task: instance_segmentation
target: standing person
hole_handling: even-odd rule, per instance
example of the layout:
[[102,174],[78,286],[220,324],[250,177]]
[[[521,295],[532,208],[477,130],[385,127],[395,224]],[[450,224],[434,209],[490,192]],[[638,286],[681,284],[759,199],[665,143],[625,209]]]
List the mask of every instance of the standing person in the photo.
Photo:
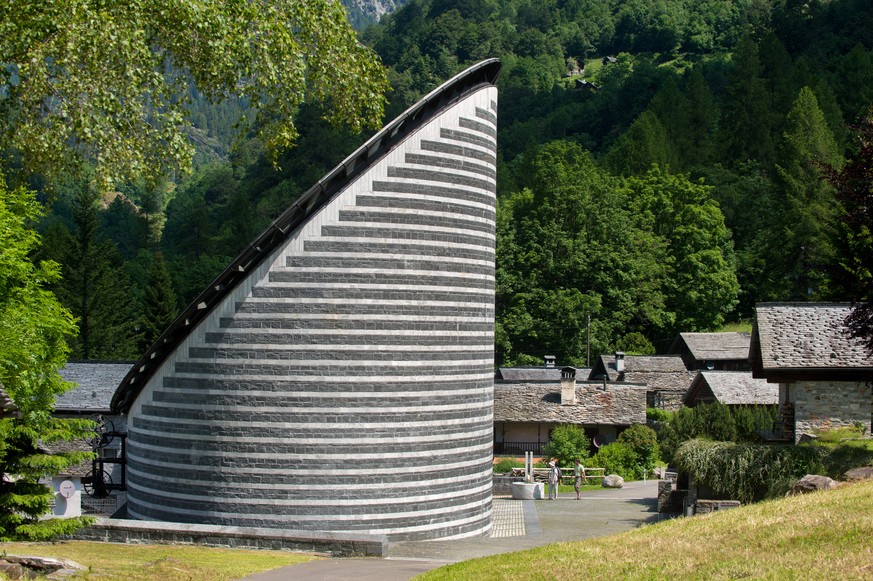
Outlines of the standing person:
[[549,496],[549,500],[557,500],[558,486],[561,480],[561,471],[559,467],[558,468],[553,460],[549,462],[548,478],[549,490],[548,492]]
[[576,498],[578,501],[581,497],[581,488],[583,473],[583,468],[578,458],[574,462],[574,487],[576,494]]

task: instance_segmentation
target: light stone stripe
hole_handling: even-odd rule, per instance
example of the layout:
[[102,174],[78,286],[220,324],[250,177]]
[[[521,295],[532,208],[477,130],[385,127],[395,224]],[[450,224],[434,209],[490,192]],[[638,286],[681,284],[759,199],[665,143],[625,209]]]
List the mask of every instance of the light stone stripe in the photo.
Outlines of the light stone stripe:
[[[252,303],[269,303],[316,304],[320,305],[325,304],[335,304],[348,305],[349,299],[320,298],[307,297],[301,298],[272,297],[250,297],[245,300]],[[396,301],[385,299],[363,299],[355,302],[358,304],[371,305],[383,305],[390,306],[399,304],[407,306],[419,306],[426,307],[435,304],[431,301],[423,300],[410,300]],[[457,301],[440,301],[437,306],[442,307],[478,307],[482,306],[483,302]]]
[[[439,218],[445,218],[470,222],[474,222],[482,225],[493,226],[494,220],[478,216],[466,215],[460,216],[456,213],[452,212],[444,212],[432,210],[422,210],[398,207],[380,207],[372,209],[370,207],[352,206],[345,206],[339,211],[350,211],[362,213],[369,213],[405,215],[425,216]],[[399,224],[391,222],[384,222],[381,220],[373,222],[355,222],[339,221],[337,225],[356,224],[384,224],[396,227]],[[357,196],[365,199],[377,195],[376,192],[372,192],[358,194]],[[385,194],[394,194],[398,197],[400,196],[395,192],[379,192],[378,197],[386,197]],[[415,228],[420,227],[416,223]],[[477,233],[482,231],[476,230]]]
[[488,395],[488,390],[484,388],[435,391],[402,392],[396,391],[371,392],[353,391],[350,385],[350,391],[315,392],[311,391],[273,391],[244,389],[234,390],[195,389],[167,386],[162,386],[159,391],[183,395],[215,397],[213,396],[243,395],[250,397],[268,397],[281,399],[289,397],[300,398],[323,398],[327,400],[338,399],[414,399],[473,396]]
[[[370,196],[381,198],[393,198],[408,201],[416,200],[425,201],[436,201],[459,206],[480,209],[492,213],[496,212],[494,205],[442,194],[439,189],[435,189],[433,193],[427,193],[427,191],[409,192],[395,192],[388,190],[381,190],[358,194],[357,199],[366,199]],[[496,199],[496,193],[490,189],[466,184],[454,184],[447,179],[451,175],[446,173],[446,180],[426,180],[408,177],[392,176],[386,181],[398,184],[408,184],[414,186],[420,186],[427,183],[432,183],[436,188],[441,187],[445,184],[452,184],[455,188],[470,192],[487,199]],[[362,205],[352,207],[358,211],[362,210]],[[457,216],[457,214],[449,212],[448,215]],[[490,183],[495,184],[493,178]],[[431,211],[436,215],[437,211]]]
[[[494,165],[478,163],[471,161],[475,158],[461,158],[446,154],[441,157],[454,163],[449,164],[427,163],[432,160],[437,162],[441,158],[429,153],[409,153],[403,163],[393,166],[399,169],[417,169],[431,171],[438,169],[451,171],[459,176],[478,179],[495,180],[496,171]],[[425,178],[419,181],[446,183],[442,180],[430,179]],[[466,182],[455,186],[465,188],[470,187]],[[397,177],[389,175],[388,180],[393,181]]]
[[[329,349],[333,352],[363,352],[380,351],[414,353],[419,352],[429,353],[438,352],[465,354],[474,351],[488,351],[491,347],[487,345],[430,345],[408,344],[394,344],[390,343],[361,345],[352,343],[353,344],[331,344]],[[322,344],[281,344],[271,345],[266,349],[263,344],[252,344],[248,346],[237,344],[204,343],[191,348],[211,350],[224,349],[235,351],[263,351],[267,350],[275,352],[316,351],[324,351],[326,346]],[[226,358],[215,358],[216,363],[224,363],[236,361],[244,361],[256,364],[260,363],[287,360],[244,358],[237,359],[228,357]],[[200,358],[189,355],[189,359],[196,360]]]
[[[215,364],[224,367],[231,365],[273,365],[284,368],[297,367],[305,363],[310,365],[323,364],[337,365],[354,361],[355,365],[361,365],[367,367],[382,367],[405,368],[425,367],[429,368],[442,367],[450,367],[459,363],[463,363],[467,365],[487,365],[491,362],[486,359],[457,359],[441,360],[437,359],[425,361],[377,361],[338,359],[319,359],[315,358],[309,359],[280,360],[272,359],[236,359],[226,358]],[[281,373],[267,377],[282,377]],[[192,359],[189,363],[202,363]]]
[[[362,321],[435,322],[464,323],[479,322],[478,318],[459,316],[403,315],[389,315],[375,314],[369,315],[363,314],[335,314],[291,313],[240,312],[235,314],[234,318],[258,320],[259,319],[279,319],[320,321],[325,320]],[[263,328],[265,331],[269,328]]]
[[[195,404],[179,403],[174,403],[173,408],[179,410],[214,411],[229,411],[233,413],[275,413],[282,412],[288,414],[312,414],[319,413],[368,415],[359,407],[332,406],[314,407],[292,405],[270,406],[248,405],[240,403],[234,404],[222,404],[200,403]],[[384,406],[369,413],[375,414],[406,413],[421,411],[434,412],[467,411],[471,406],[467,403],[453,404],[446,404],[434,402],[422,402],[415,405],[401,406]],[[159,402],[154,402],[153,406],[162,407]]]
[[[194,379],[231,380],[235,382],[244,381],[267,381],[274,382],[278,379],[276,375],[251,374],[244,374],[229,376],[222,374],[177,372],[172,375],[182,379]],[[335,377],[308,375],[280,375],[282,381],[307,382],[315,384],[320,383],[326,383],[333,384],[337,382]],[[389,375],[356,375],[355,379],[362,382],[377,382],[382,381],[396,383],[398,380],[397,376]],[[454,380],[473,381],[487,379],[483,374],[457,374],[453,375],[440,376],[439,380]],[[406,376],[406,381],[411,383],[432,381],[434,377],[427,375],[420,376]]]
[[[443,330],[428,330],[424,332],[420,330],[382,329],[343,329],[339,331],[327,328],[314,328],[292,329],[270,328],[254,331],[249,328],[229,328],[225,330],[212,332],[216,334],[242,335],[251,334],[302,336],[354,336],[358,335],[369,336],[378,336],[382,335],[392,337],[402,336],[407,337],[474,337],[481,336],[486,340],[494,334],[481,331]],[[201,345],[208,346],[222,345],[218,342],[206,342]],[[242,343],[233,343],[234,346],[244,346],[249,345]],[[261,342],[250,345],[262,346]]]
[[[127,455],[136,462],[145,465],[174,470],[182,469],[188,472],[205,472],[209,474],[219,473],[224,474],[258,475],[273,476],[298,477],[303,470],[307,475],[331,477],[349,476],[349,468],[335,469],[320,468],[318,464],[302,469],[290,469],[282,468],[281,465],[261,468],[256,467],[208,466],[200,466],[192,464],[181,464],[140,456],[133,450]],[[422,467],[417,469],[417,473],[422,474],[434,473],[439,474],[446,471],[473,468],[482,463],[481,459],[470,460],[467,456],[464,461],[447,462],[433,467],[429,470]],[[366,471],[370,475],[397,475],[398,469],[394,467],[390,468],[380,468],[368,466]],[[433,480],[421,480],[429,483]]]
[[[465,258],[446,256],[424,258],[420,255],[416,254],[393,253],[389,259],[395,262],[402,260],[425,261],[434,263],[484,266],[494,268],[494,261],[472,258]],[[385,260],[386,256],[382,253],[374,252],[333,252],[308,250],[301,255],[293,258],[304,258],[308,259],[317,258],[321,258],[361,260]]]
[[405,291],[412,292],[460,292],[473,294],[494,295],[494,289],[466,286],[453,286],[406,284],[355,283],[333,282],[305,282],[265,281],[259,288],[294,289],[312,289],[323,290],[327,289],[342,290],[377,290],[389,292]]
[[[246,458],[272,460],[276,463],[297,460],[312,461],[312,454],[303,454],[287,453],[278,455],[273,452],[252,452],[246,454]],[[489,441],[483,444],[467,445],[448,448],[440,455],[448,457],[490,451],[493,446],[493,442]],[[228,450],[196,450],[196,455],[200,457],[223,458],[234,458],[239,455],[234,451]],[[319,455],[319,460],[323,462],[349,460],[349,451],[338,453],[325,452]],[[403,454],[405,458],[426,458],[435,456],[434,450],[411,450]],[[358,460],[378,460],[384,457],[383,453],[354,452],[354,457]],[[141,450],[148,450],[165,454],[169,451],[163,447],[137,442],[136,447]],[[187,451],[179,450],[180,454]]]
[[[352,522],[356,520],[374,521],[391,520],[414,517],[418,520],[423,520],[427,516],[442,516],[447,514],[460,513],[482,506],[486,502],[490,503],[490,497],[487,501],[474,501],[452,506],[451,512],[445,507],[423,510],[389,512],[367,513],[355,515],[340,515],[326,514],[308,515],[302,514],[294,516],[295,520],[302,521],[345,521]],[[245,513],[218,511],[198,511],[175,507],[168,509],[175,513],[191,515],[208,514],[239,518],[249,518],[267,522],[284,519],[285,515],[275,515],[265,514],[253,515],[249,513]],[[438,500],[448,500],[454,498],[460,498],[471,495],[471,491],[461,491]],[[136,499],[137,503],[145,507],[162,510],[162,506]],[[334,506],[346,504],[337,499],[330,499],[335,502],[317,504],[308,506]],[[268,502],[253,503],[259,505],[277,504],[284,507],[279,498]],[[162,496],[159,491],[143,489],[153,495]],[[235,498],[233,502],[244,504],[240,498]],[[429,498],[434,499],[438,495],[424,496],[425,500]],[[474,487],[473,492],[485,492]],[[375,504],[363,504],[362,506],[380,506]],[[200,500],[204,497],[195,497],[190,500]],[[135,484],[130,484],[131,488],[135,490]],[[491,487],[490,482],[485,488]],[[136,498],[134,494],[130,497]]]
[[311,266],[289,267],[280,266],[272,269],[272,272],[294,274],[306,274],[310,273],[338,275],[366,275],[376,273],[387,276],[438,277],[449,279],[489,280],[491,278],[477,273],[451,272],[444,273],[441,271],[408,269],[386,268],[375,269],[369,268],[345,268]]
[[[449,248],[461,250],[476,250],[487,254],[491,249],[478,244],[459,243],[446,241],[438,244],[425,240],[388,238],[350,237],[320,236],[317,240],[312,241],[322,242],[356,244],[374,244],[395,245],[400,241],[405,245],[412,247],[423,248]],[[330,253],[335,255],[338,253]]]
[[[475,416],[476,417],[432,420],[405,420],[401,422],[366,422],[356,423],[354,428],[359,430],[370,429],[402,429],[436,427],[463,426],[467,424],[475,424],[492,419],[492,413]],[[299,424],[295,422],[272,422],[248,421],[228,419],[223,422],[230,427],[273,428],[298,428]],[[337,423],[313,422],[305,425],[306,429],[315,430],[331,429],[336,431]],[[189,425],[202,425],[211,426],[215,424],[213,420],[185,419],[184,422]],[[166,432],[156,432],[129,427],[128,431],[133,432],[152,435],[164,435]],[[145,416],[154,421],[167,418],[152,416]],[[175,423],[180,423],[177,419]]]
[[[360,482],[355,484],[355,489],[362,490],[401,489],[431,488],[440,485],[451,485],[469,482],[472,477],[490,478],[491,468],[480,474],[464,474],[459,476],[434,478],[430,480],[407,480],[396,482],[380,482],[372,483]],[[246,481],[244,487],[259,490],[266,490],[279,489],[293,491],[303,491],[312,490],[312,483],[298,484],[289,483],[273,484]],[[238,490],[240,486],[239,481],[208,480],[209,487],[222,488],[234,491]],[[327,483],[318,485],[319,490],[344,492],[348,490],[349,485],[344,483],[331,484]],[[203,479],[193,479],[174,477],[170,481],[175,484],[201,486],[205,483]],[[133,468],[128,468],[129,474],[146,478],[157,478],[153,475]]]

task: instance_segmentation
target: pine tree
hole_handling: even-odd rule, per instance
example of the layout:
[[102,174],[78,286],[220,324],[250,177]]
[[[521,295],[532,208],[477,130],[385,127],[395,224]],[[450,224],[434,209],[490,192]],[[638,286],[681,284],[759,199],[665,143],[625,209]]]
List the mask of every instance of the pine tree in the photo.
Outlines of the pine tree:
[[44,446],[81,437],[92,423],[82,420],[58,420],[50,416],[56,396],[70,387],[58,374],[68,355],[66,339],[75,332],[75,323],[72,316],[45,286],[59,278],[58,264],[49,261],[31,262],[30,257],[39,247],[39,238],[31,226],[41,215],[41,207],[32,194],[21,188],[7,192],[4,176],[0,173],[0,287],[0,383],[19,408],[20,418],[0,418],[0,542],[19,540],[46,540],[64,534],[69,534],[91,522],[86,518],[60,519],[41,519],[49,510],[54,493],[39,479],[49,477],[88,458],[87,452],[51,454],[44,451]]
[[142,313],[139,320],[139,329],[138,340],[140,352],[144,352],[155,342],[176,317],[178,313],[176,298],[162,252],[156,252],[149,270]]
[[75,194],[73,219],[76,230],[70,237],[65,253],[62,258],[64,281],[57,288],[57,293],[64,305],[68,307],[79,320],[79,335],[71,341],[73,356],[80,359],[125,359],[135,356],[136,350],[133,337],[134,303],[128,278],[116,246],[100,236],[95,194],[84,186]]
[[813,92],[808,86],[800,90],[786,121],[786,129],[777,166],[777,182],[782,196],[779,220],[780,228],[774,229],[776,236],[772,241],[770,253],[785,285],[783,299],[827,298],[828,290],[827,271],[834,258],[831,231],[836,219],[836,207],[833,188],[824,179],[824,169],[828,167],[840,167],[842,162],[839,150]]

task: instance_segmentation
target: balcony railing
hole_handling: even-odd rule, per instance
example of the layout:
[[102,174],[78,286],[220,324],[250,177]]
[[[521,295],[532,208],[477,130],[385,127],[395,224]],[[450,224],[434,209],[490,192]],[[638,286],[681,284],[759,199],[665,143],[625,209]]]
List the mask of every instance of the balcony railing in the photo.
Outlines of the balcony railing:
[[531,452],[536,455],[540,455],[544,454],[544,448],[547,443],[533,442],[494,442],[494,454],[522,454],[526,452]]

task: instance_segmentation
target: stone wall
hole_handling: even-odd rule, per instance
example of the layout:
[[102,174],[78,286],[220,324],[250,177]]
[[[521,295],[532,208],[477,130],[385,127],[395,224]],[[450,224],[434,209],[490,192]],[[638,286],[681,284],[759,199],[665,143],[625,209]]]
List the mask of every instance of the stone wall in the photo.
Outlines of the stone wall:
[[[831,428],[850,427],[859,422],[869,432],[871,428],[871,386],[873,382],[848,382],[822,381],[816,382],[802,381],[787,385],[788,398],[795,403],[795,442],[805,433],[811,433],[817,430]],[[784,392],[785,386],[780,391]]]
[[128,430],[128,514],[139,519],[328,533],[385,535],[394,540],[482,535],[490,531],[492,506],[493,359],[496,161],[496,87],[487,85],[456,101],[370,167],[288,238],[288,242],[248,276],[165,360],[131,406]]

